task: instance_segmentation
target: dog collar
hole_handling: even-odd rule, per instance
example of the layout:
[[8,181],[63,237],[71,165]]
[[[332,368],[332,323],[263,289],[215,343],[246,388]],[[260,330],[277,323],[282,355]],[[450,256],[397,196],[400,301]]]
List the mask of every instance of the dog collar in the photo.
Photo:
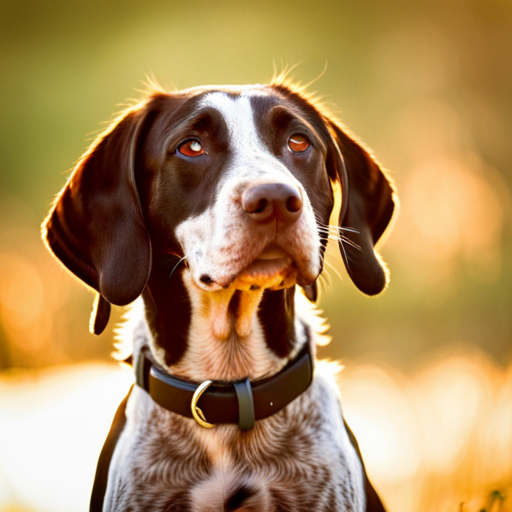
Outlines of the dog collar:
[[278,373],[270,377],[252,382],[248,379],[233,382],[209,381],[198,383],[186,380],[167,374],[153,362],[148,347],[143,348],[135,364],[136,384],[145,390],[157,404],[168,410],[189,418],[194,418],[202,427],[211,428],[216,424],[238,424],[241,429],[246,430],[253,428],[255,421],[269,417],[282,409],[309,388],[313,378],[313,360],[308,339],[300,353]]

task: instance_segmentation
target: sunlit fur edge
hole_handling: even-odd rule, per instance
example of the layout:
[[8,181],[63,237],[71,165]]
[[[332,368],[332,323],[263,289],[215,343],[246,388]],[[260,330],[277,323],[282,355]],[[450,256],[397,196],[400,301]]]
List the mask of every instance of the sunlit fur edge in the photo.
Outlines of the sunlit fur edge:
[[[390,272],[388,268],[377,249],[384,243],[396,221],[400,206],[395,185],[387,170],[378,161],[374,156],[371,150],[342,123],[328,108],[322,98],[316,93],[307,90],[307,85],[302,85],[288,76],[290,71],[286,69],[273,77],[269,84],[270,87],[284,87],[292,93],[299,95],[311,104],[323,118],[336,124],[349,136],[356,142],[363,147],[377,164],[388,180],[393,191],[394,211],[388,226],[376,245],[375,252],[377,257],[385,272],[386,282],[383,292],[388,288]],[[52,202],[50,211],[41,224],[41,236],[46,247],[53,254],[47,239],[47,224],[54,211],[56,205],[76,170],[89,157],[104,138],[111,133],[120,121],[130,114],[139,112],[153,98],[174,94],[173,91],[168,91],[153,77],[146,77],[144,84],[146,89],[137,91],[142,94],[142,98],[130,100],[128,105],[120,111],[118,111],[108,123],[107,128],[97,135],[88,148],[77,161],[65,184]],[[324,320],[314,330],[318,337],[315,343],[321,346],[326,345],[330,342],[330,338],[325,332],[330,328]],[[115,350],[113,354],[114,358],[124,360],[125,351],[121,337],[126,338],[120,331],[125,332],[119,326],[116,330]],[[321,311],[308,301],[299,299],[300,303],[306,304],[310,307],[309,318],[315,318],[320,319]],[[94,289],[87,285],[66,268],[63,263],[58,260],[62,267],[88,289],[96,293]],[[131,309],[129,305],[124,317],[131,318]],[[302,293],[297,293],[295,298],[302,297]],[[128,321],[123,321],[120,326],[127,325]]]
[[[108,122],[108,127],[98,134],[83,154],[79,158],[70,172],[66,181],[51,203],[49,212],[41,224],[41,238],[48,251],[52,254],[60,266],[78,282],[87,289],[95,293],[99,293],[94,288],[85,283],[71,271],[67,267],[61,260],[54,255],[54,252],[49,243],[48,238],[48,224],[52,216],[59,201],[72,180],[75,173],[86,160],[96,149],[103,139],[112,132],[122,119],[131,114],[135,114],[140,111],[147,102],[148,99],[138,100],[138,103],[128,107],[117,113],[115,118]],[[93,315],[96,308],[93,304]],[[94,321],[91,318],[90,323]]]
[[303,85],[289,76],[292,69],[285,69],[278,74],[275,74],[270,83],[270,86],[283,87],[293,94],[298,95],[303,98],[315,108],[322,118],[335,124],[345,133],[359,145],[364,149],[380,169],[390,184],[394,206],[393,214],[388,225],[374,247],[375,256],[384,270],[385,276],[385,285],[382,291],[373,297],[377,297],[388,288],[390,280],[390,271],[379,251],[389,236],[398,218],[400,207],[400,202],[398,197],[397,188],[391,176],[391,171],[384,167],[375,156],[372,150],[341,121],[329,108],[323,98],[318,93],[307,90],[308,85]]
[[295,303],[296,315],[305,323],[312,328],[312,334],[315,345],[322,346],[326,346],[331,342],[332,338],[328,333],[330,326],[324,316],[323,318],[323,311],[319,309],[317,305],[309,301],[301,288],[296,287],[295,294]]
[[123,361],[129,358],[133,353],[133,337],[134,333],[141,323],[141,320],[145,318],[144,303],[141,296],[132,303],[123,307],[124,310],[121,318],[119,322],[114,328],[114,349],[111,355],[116,361]]

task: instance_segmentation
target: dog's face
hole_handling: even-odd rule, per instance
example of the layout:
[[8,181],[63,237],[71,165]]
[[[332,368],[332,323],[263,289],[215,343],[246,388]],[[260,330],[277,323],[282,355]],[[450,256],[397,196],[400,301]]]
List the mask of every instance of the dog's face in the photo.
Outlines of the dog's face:
[[232,286],[244,290],[288,288],[297,283],[304,285],[313,283],[321,271],[321,240],[317,222],[327,224],[333,204],[332,189],[325,165],[327,148],[325,140],[328,133],[321,133],[292,102],[263,87],[253,87],[222,91],[203,91],[190,95],[174,112],[171,121],[164,130],[156,123],[150,128],[145,144],[143,163],[135,170],[145,218],[152,242],[158,241],[158,251],[178,254],[186,259],[196,285],[208,292]]
[[143,292],[151,272],[152,254],[173,254],[185,259],[195,286],[207,292],[229,288],[247,290],[288,288],[296,284],[312,288],[322,269],[324,251],[329,232],[327,227],[334,202],[332,182],[340,181],[342,198],[339,232],[335,233],[349,274],[363,293],[374,294],[382,291],[386,283],[386,273],[373,248],[391,219],[394,207],[394,195],[389,181],[366,151],[300,94],[282,85],[191,89],[175,93],[154,93],[142,104],[130,110],[96,141],[79,163],[46,221],[46,235],[50,248],[67,267],[109,302],[121,305],[129,303]]

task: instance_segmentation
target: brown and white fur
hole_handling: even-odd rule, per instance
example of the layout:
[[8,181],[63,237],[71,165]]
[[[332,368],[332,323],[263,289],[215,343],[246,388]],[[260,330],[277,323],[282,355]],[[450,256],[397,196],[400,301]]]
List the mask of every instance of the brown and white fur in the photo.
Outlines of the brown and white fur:
[[[125,111],[83,156],[44,223],[44,235],[52,252],[79,278],[99,293],[92,327],[97,334],[107,325],[111,304],[124,305],[136,301],[124,333],[132,339],[134,360],[143,346],[148,346],[155,361],[170,374],[190,381],[260,379],[276,374],[308,343],[312,317],[296,313],[297,285],[301,286],[310,300],[316,300],[316,281],[322,270],[334,199],[333,182],[339,182],[342,197],[339,229],[335,232],[349,275],[361,291],[372,296],[385,288],[388,275],[374,247],[390,222],[396,204],[392,184],[368,152],[299,90],[279,81],[271,85],[195,88],[177,92],[154,91],[142,103]],[[237,425],[223,424],[209,430],[154,403],[146,392],[135,385],[128,399],[125,421],[111,460],[103,511],[118,511],[357,511],[384,510],[368,480],[361,460],[343,420],[335,380],[317,370],[311,387],[284,409],[244,432]]]

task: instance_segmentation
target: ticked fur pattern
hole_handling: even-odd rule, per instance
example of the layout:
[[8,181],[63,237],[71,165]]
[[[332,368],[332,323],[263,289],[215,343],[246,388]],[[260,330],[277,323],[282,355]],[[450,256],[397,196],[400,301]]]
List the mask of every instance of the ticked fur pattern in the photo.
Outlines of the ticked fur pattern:
[[[193,419],[185,418],[161,408],[140,388],[134,387],[127,408],[127,423],[120,439],[112,462],[104,511],[178,511],[201,512],[238,511],[365,511],[363,474],[361,463],[349,439],[343,423],[339,395],[334,376],[339,369],[334,363],[319,362],[313,383],[308,390],[277,414],[258,422],[251,431],[241,431],[237,425],[219,425],[210,430],[199,427]],[[238,362],[247,371],[252,360],[261,366],[262,355],[270,352],[256,339],[262,335],[256,329],[252,338],[244,341],[256,349],[244,354],[235,336],[210,349],[207,368],[221,372],[227,360],[232,364]],[[136,354],[151,336],[144,317],[142,300],[134,305],[122,332],[123,344],[132,338]],[[302,334],[311,309],[298,291],[296,299],[303,304],[297,316],[297,327]],[[274,356],[269,359],[267,365],[280,367]],[[314,344],[321,334],[314,333],[309,342]],[[299,337],[299,346],[307,341],[304,334]]]

